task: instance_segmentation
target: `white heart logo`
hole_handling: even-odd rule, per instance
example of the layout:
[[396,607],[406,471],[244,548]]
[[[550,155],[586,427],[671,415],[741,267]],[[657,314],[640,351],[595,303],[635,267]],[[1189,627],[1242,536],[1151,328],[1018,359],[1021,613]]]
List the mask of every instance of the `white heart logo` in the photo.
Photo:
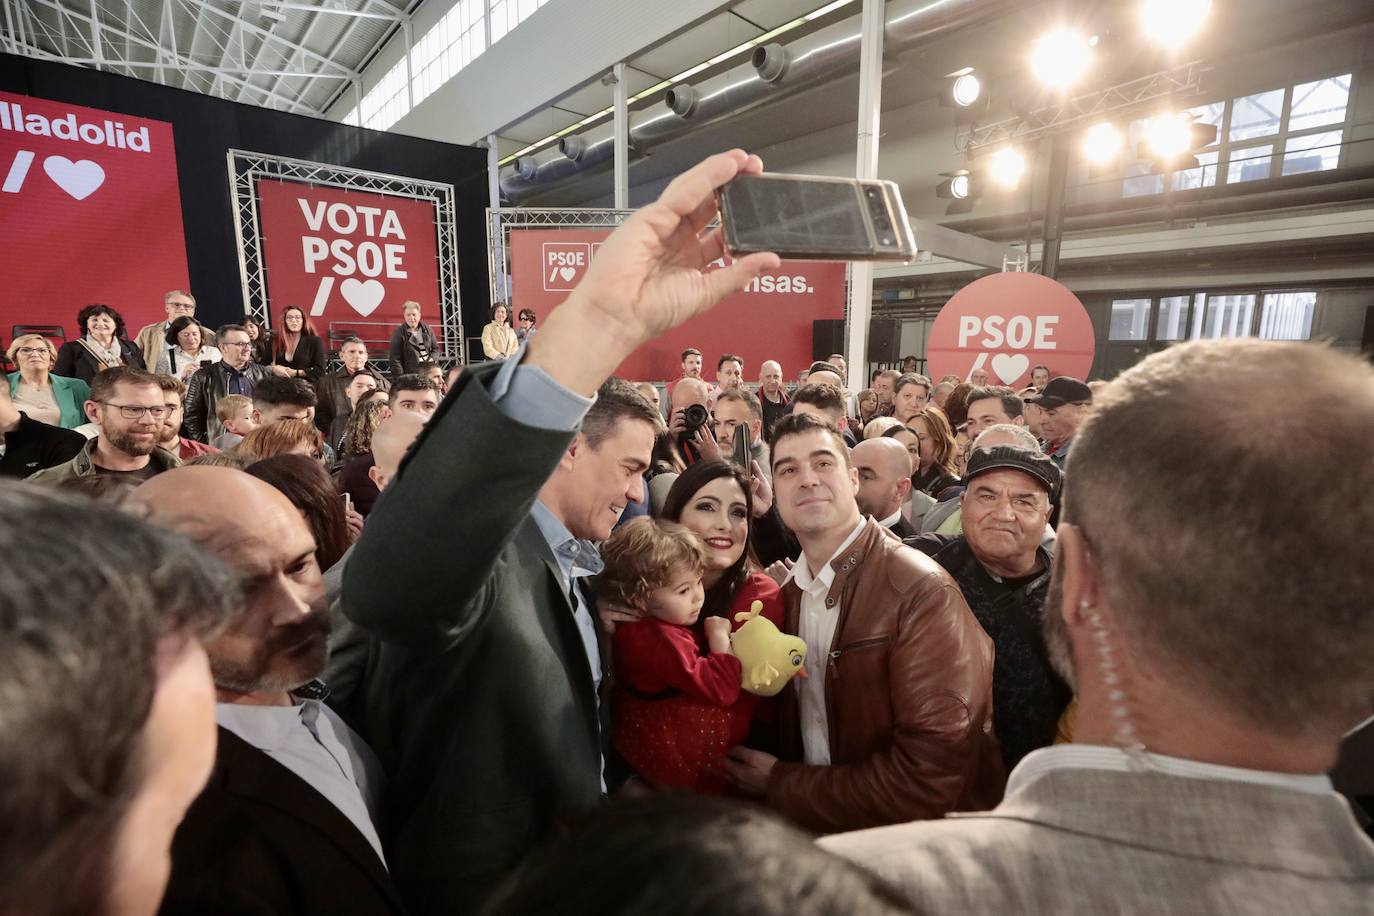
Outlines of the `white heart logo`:
[[346,278],[340,285],[340,291],[344,298],[351,307],[362,316],[366,317],[376,310],[383,300],[385,293],[385,289],[382,283],[375,279],[360,281],[354,278]]
[[47,156],[44,161],[44,171],[57,185],[76,200],[83,200],[100,188],[105,179],[105,172],[98,163],[88,160],[79,160],[74,162],[62,156]]
[[991,363],[993,370],[1005,384],[1010,385],[1022,377],[1029,367],[1030,360],[1025,354],[997,354],[992,358]]
[[565,266],[560,269],[559,273],[561,277],[565,282],[570,282],[576,274],[574,267]]

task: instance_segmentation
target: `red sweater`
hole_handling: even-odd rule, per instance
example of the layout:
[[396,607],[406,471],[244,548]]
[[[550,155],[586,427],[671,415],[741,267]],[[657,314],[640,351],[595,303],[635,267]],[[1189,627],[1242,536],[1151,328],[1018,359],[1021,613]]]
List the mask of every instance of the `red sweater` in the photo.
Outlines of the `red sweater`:
[[[616,682],[613,709],[613,741],[618,752],[644,780],[655,786],[692,788],[708,792],[722,792],[726,786],[715,768],[729,749],[744,741],[759,698],[741,691],[741,664],[731,653],[704,654],[698,637],[692,628],[670,624],[652,617],[617,627],[613,642]],[[768,577],[758,573],[748,579],[735,595],[730,614],[733,628],[741,625],[733,620],[734,613],[748,610],[754,600],[764,601],[764,615],[781,624],[783,608],[779,587]]]

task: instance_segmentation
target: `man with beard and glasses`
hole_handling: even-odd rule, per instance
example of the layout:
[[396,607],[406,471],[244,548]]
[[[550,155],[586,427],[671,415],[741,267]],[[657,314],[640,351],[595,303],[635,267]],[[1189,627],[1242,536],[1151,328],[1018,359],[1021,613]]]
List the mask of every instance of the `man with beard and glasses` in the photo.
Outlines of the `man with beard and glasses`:
[[328,693],[317,678],[326,663],[330,623],[324,608],[324,583],[315,559],[315,542],[303,517],[285,496],[265,482],[228,468],[186,467],[150,480],[132,494],[128,506],[156,523],[192,538],[244,576],[245,607],[216,638],[205,644],[217,693],[218,744],[214,773],[177,831],[172,850],[172,876],[161,912],[394,913],[403,911],[389,879],[375,823],[382,786],[380,768],[369,747],[322,700]]
[[[1073,437],[1072,471],[1065,478],[1065,508],[1043,620],[1050,659],[1078,692],[1074,743],[1033,750],[1011,772],[1004,801],[991,812],[828,838],[821,843],[901,885],[920,913],[1369,914],[1374,896],[1374,848],[1328,777],[1344,736],[1374,713],[1374,565],[1369,562],[1369,533],[1374,527],[1374,463],[1367,458],[1374,418],[1374,368],[1354,357],[1311,343],[1225,339],[1183,343],[1153,355],[1115,378]],[[1278,377],[1304,382],[1261,402],[1253,396]],[[1302,449],[1273,449],[1274,441],[1302,442]],[[1207,442],[1206,461],[1198,461],[1199,441]]]
[[168,409],[158,377],[144,370],[130,367],[116,367],[99,372],[91,381],[91,398],[83,405],[87,416],[99,432],[69,461],[38,472],[27,479],[43,484],[57,485],[71,478],[109,476],[140,482],[181,464],[176,455],[158,446]]

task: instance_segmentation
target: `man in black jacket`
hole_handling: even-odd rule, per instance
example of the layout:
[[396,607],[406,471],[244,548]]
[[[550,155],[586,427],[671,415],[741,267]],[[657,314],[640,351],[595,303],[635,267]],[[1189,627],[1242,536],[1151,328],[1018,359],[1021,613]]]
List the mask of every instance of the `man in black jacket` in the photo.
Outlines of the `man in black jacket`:
[[8,384],[0,383],[0,477],[24,478],[38,471],[70,461],[86,444],[86,438],[77,432],[43,423],[18,410],[13,403]]
[[244,575],[246,603],[223,631],[205,645],[216,690],[215,719],[219,727],[214,771],[177,831],[172,847],[172,871],[162,913],[389,914],[404,912],[388,876],[375,823],[383,778],[372,750],[321,701],[327,692],[316,679],[324,668],[330,627],[314,538],[299,511],[278,490],[236,469],[192,466],[168,472],[140,487],[130,498],[130,507],[196,540]]
[[1069,688],[1051,666],[1042,634],[1043,605],[1049,586],[1052,558],[1041,542],[1052,503],[1056,499],[1062,477],[1056,464],[1041,452],[1009,446],[976,449],[968,464],[962,501],[963,536],[920,535],[905,542],[931,555],[956,581],[972,611],[995,644],[993,691],[994,726],[1008,772],[1030,751],[1053,744],[1060,715],[1072,697]]
[[252,398],[254,386],[261,381],[272,376],[271,368],[252,363],[252,343],[243,325],[231,324],[219,328],[219,346],[222,352],[222,360],[196,371],[190,379],[186,396],[183,423],[185,436],[203,443],[207,443],[224,431],[216,412],[216,404],[221,397],[234,394]]
[[342,434],[343,424],[354,408],[347,394],[348,386],[355,376],[360,373],[367,374],[375,380],[377,389],[385,391],[389,389],[385,376],[367,366],[368,352],[366,343],[359,338],[353,337],[344,341],[339,350],[340,367],[324,375],[318,386],[319,401],[315,416],[316,425],[332,444],[337,444],[338,436]]
[[[391,871],[414,912],[471,913],[540,840],[595,809],[605,791],[599,688],[602,653],[582,580],[601,565],[591,540],[605,538],[628,502],[644,499],[642,479],[659,418],[629,385],[604,379],[633,349],[709,308],[778,260],[772,254],[751,255],[713,272],[702,271],[722,250],[718,231],[699,236],[716,214],[713,191],[742,171],[761,171],[759,160],[737,151],[713,157],[672,182],[659,200],[632,216],[608,238],[580,284],[516,358],[465,372],[420,436],[374,510],[343,575],[343,612],[375,639],[365,683],[364,730],[391,775],[384,835]],[[519,460],[501,460],[491,452],[493,441]]]

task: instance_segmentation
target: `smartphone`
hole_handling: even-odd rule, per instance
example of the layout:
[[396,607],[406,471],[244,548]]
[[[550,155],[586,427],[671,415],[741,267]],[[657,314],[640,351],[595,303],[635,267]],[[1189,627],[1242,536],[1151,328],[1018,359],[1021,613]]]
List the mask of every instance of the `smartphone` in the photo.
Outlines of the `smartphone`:
[[750,472],[752,460],[751,446],[747,424],[741,423],[736,425],[732,436],[731,461],[746,472]]
[[347,493],[342,494],[343,505],[346,513],[353,508],[352,507],[351,494]]
[[916,242],[895,182],[767,173],[737,177],[717,191],[726,251],[734,255],[771,251],[788,260],[909,261],[916,255]]

